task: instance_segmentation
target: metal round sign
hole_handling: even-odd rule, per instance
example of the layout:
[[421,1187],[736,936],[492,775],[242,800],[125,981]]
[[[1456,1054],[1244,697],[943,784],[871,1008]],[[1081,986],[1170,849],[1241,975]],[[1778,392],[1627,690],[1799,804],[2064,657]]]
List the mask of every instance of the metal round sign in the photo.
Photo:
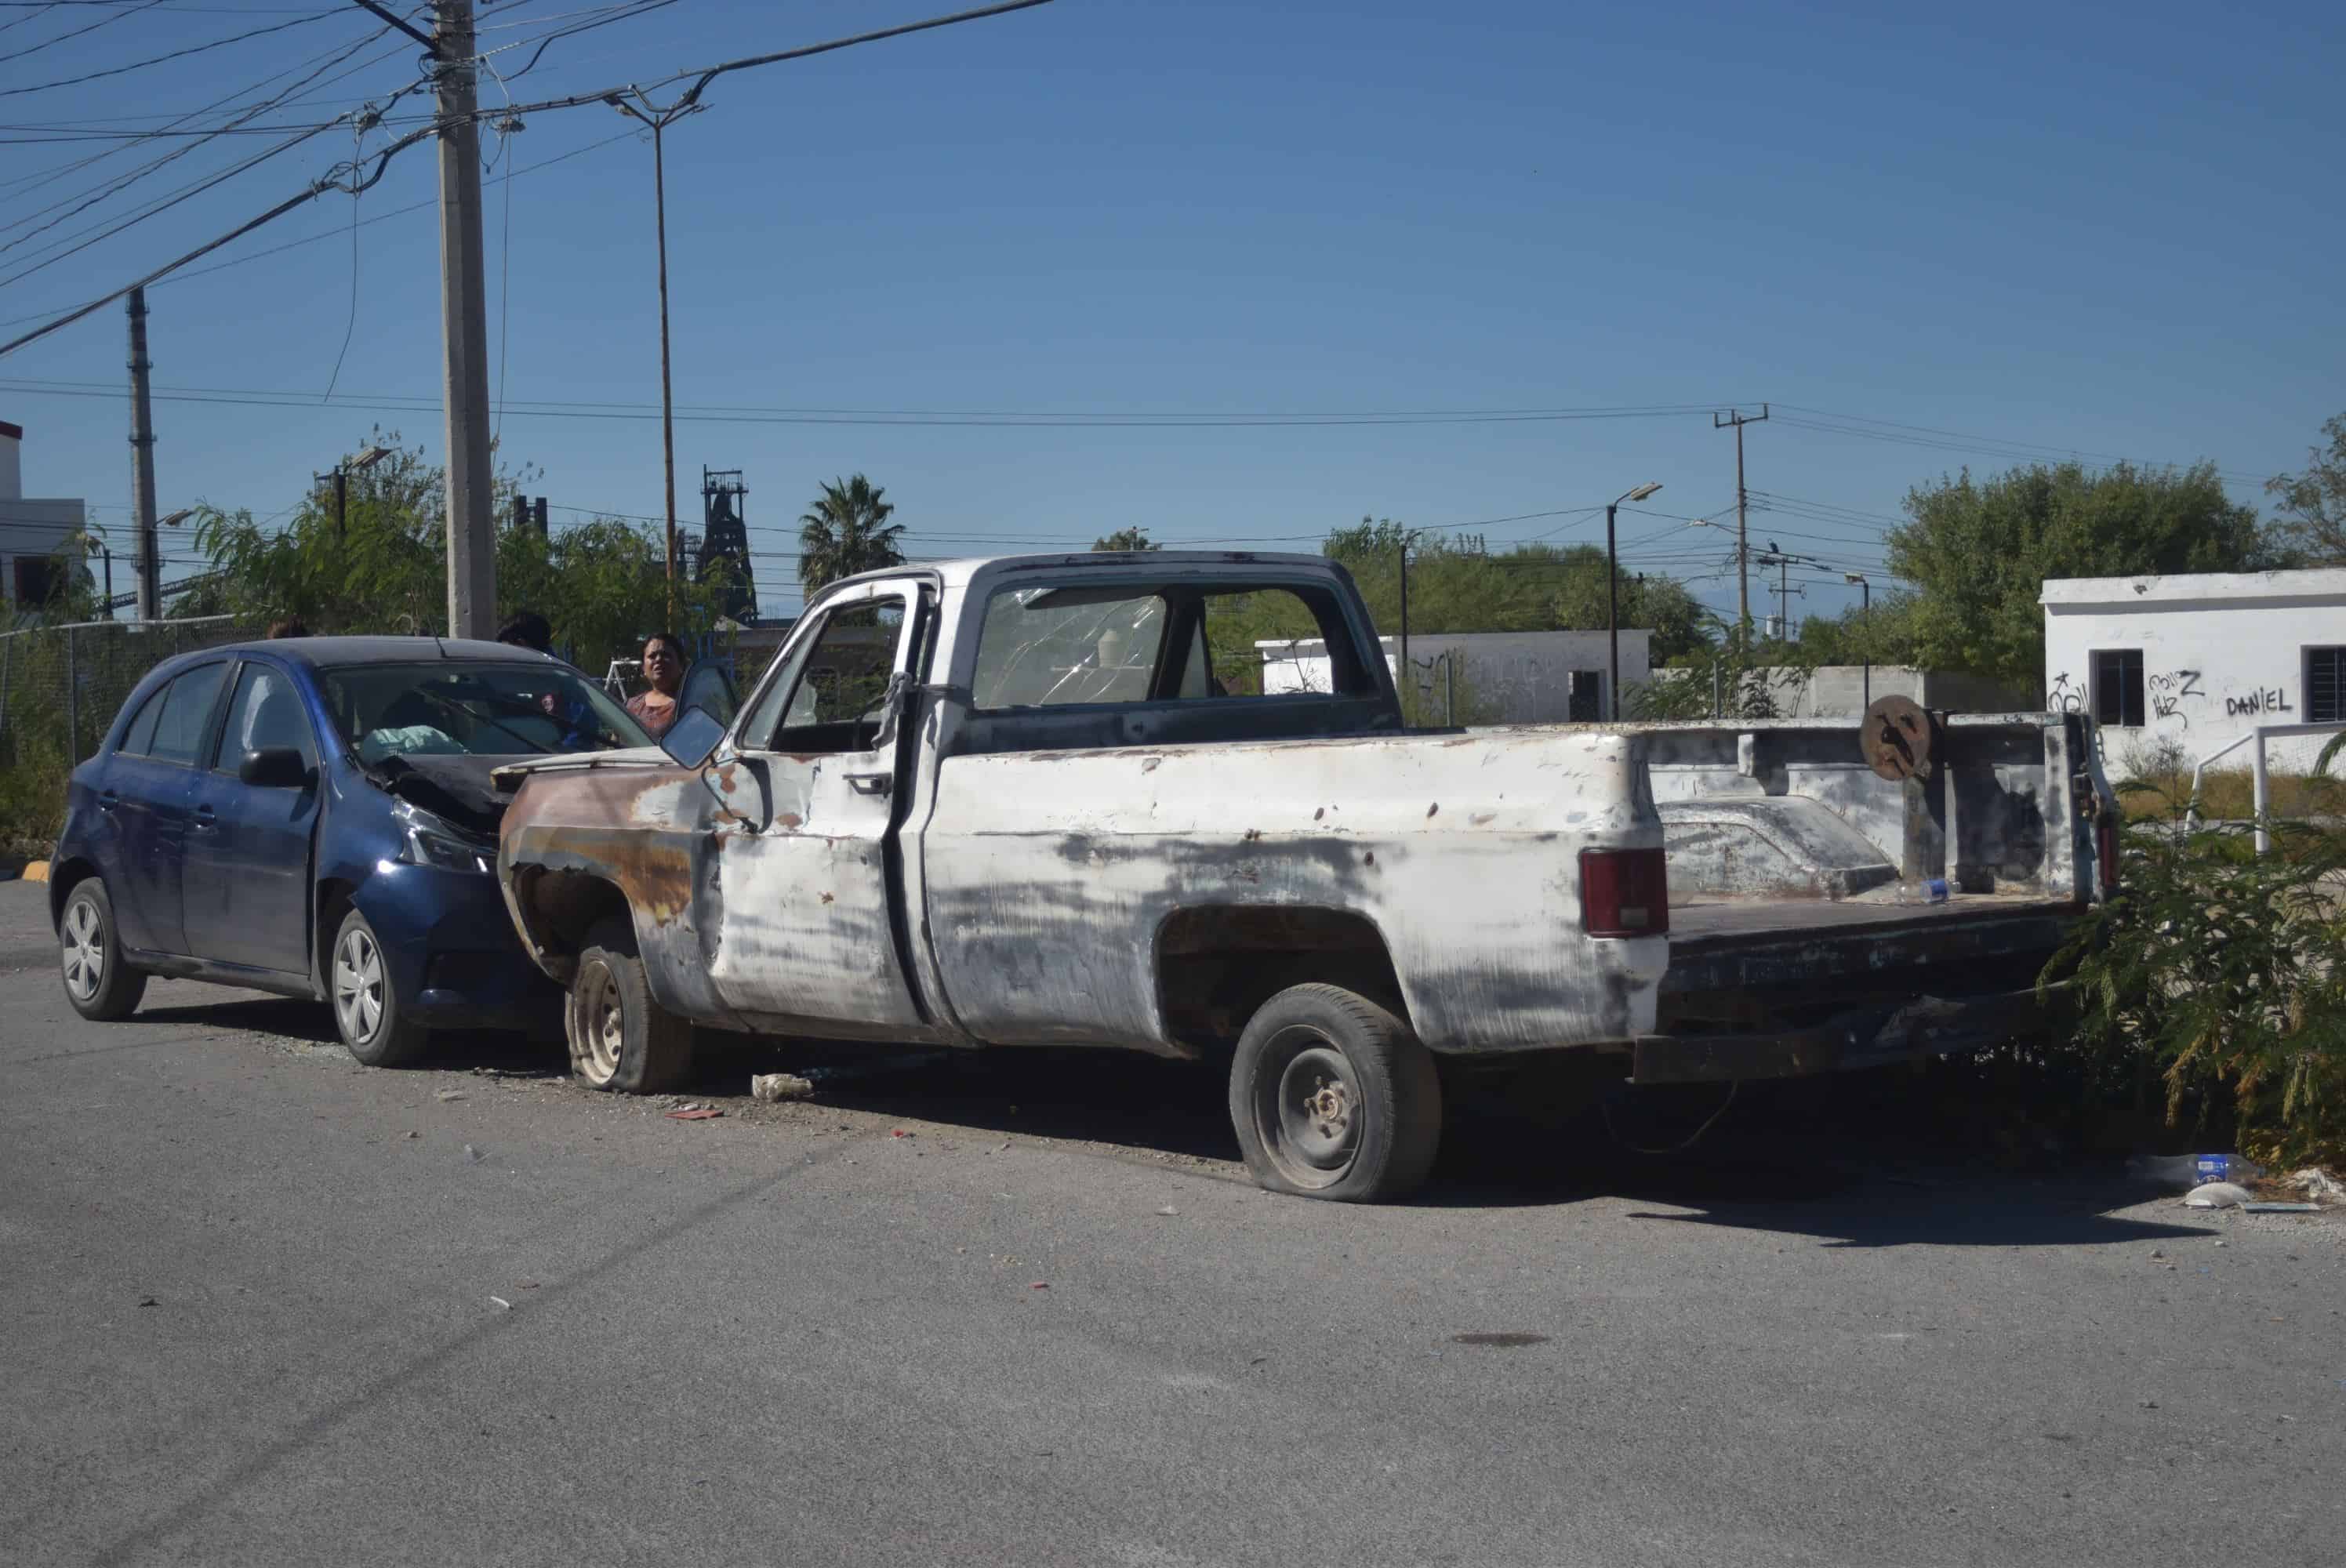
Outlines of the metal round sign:
[[1928,714],[1908,697],[1892,694],[1875,701],[1867,708],[1861,725],[1861,746],[1864,759],[1878,776],[1894,781],[1928,775],[1933,729]]

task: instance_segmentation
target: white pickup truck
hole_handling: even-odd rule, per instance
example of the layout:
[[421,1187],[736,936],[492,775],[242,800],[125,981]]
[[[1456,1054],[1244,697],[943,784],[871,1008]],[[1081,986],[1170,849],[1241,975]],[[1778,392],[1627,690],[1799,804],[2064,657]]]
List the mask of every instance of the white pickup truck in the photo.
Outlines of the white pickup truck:
[[[658,750],[547,759],[509,769],[498,868],[507,903],[534,961],[569,989],[567,1032],[576,1072],[593,1085],[642,1093],[676,1083],[699,1025],[771,1034],[962,1046],[1103,1045],[1229,1064],[1230,1113],[1248,1165],[1266,1187],[1343,1200],[1396,1196],[1423,1180],[1441,1136],[1443,1076],[1556,1051],[1601,1054],[1631,1083],[1720,1082],[1829,1071],[1976,1045],[2005,1029],[2070,921],[2115,878],[2111,799],[2077,715],[1907,716],[1895,760],[1870,767],[1856,721],[1585,725],[1411,732],[1350,576],[1318,556],[1173,552],[1026,556],[898,568],[838,582],[818,596],[735,718],[688,712]],[[1265,694],[1219,646],[1272,621],[1325,641],[1331,690]],[[1944,902],[1915,901],[1932,879],[1953,888]]]

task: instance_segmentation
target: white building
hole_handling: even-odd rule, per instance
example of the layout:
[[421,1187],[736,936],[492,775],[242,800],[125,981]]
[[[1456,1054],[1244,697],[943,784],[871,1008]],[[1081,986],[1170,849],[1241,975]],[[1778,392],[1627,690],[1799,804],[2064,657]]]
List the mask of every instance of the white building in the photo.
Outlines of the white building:
[[[2045,615],[2045,703],[2051,709],[2090,713],[2106,728],[2108,756],[2120,766],[2168,740],[2196,760],[2260,724],[2346,723],[2346,568],[2286,572],[2047,580],[2040,596]],[[2274,740],[2268,750],[2271,766],[2287,770],[2309,769],[2324,739]],[[2246,748],[2227,759],[2223,766],[2247,766]]]
[[[1481,724],[1600,721],[1606,717],[1605,686],[1609,659],[1608,633],[1600,630],[1463,634],[1412,634],[1409,651],[1422,711],[1438,721]],[[1263,660],[1263,690],[1269,693],[1329,690],[1331,677],[1325,644],[1318,639],[1260,641],[1255,645]],[[1625,692],[1648,678],[1650,630],[1624,628],[1619,631],[1620,680]],[[1389,636],[1379,639],[1398,686],[1405,683],[1399,668],[1399,639]]]
[[87,526],[83,500],[26,498],[22,489],[21,447],[24,431],[14,423],[0,421],[0,615],[12,615],[21,608],[38,608],[54,591],[55,554]]

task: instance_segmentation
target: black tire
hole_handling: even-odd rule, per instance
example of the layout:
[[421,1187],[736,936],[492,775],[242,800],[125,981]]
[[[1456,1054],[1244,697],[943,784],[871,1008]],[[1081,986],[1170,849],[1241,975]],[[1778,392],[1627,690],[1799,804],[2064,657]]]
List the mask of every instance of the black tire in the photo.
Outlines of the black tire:
[[426,1054],[432,1043],[432,1031],[407,1019],[381,942],[363,915],[352,907],[340,924],[323,965],[329,998],[342,1042],[358,1062],[372,1067],[398,1067],[412,1064]]
[[1421,1186],[1435,1159],[1443,1122],[1442,1091],[1433,1059],[1405,1022],[1379,1003],[1337,986],[1311,983],[1273,995],[1250,1020],[1235,1053],[1229,1088],[1230,1113],[1247,1165],[1259,1184],[1270,1190],[1337,1201],[1369,1202],[1400,1197]]
[[94,1021],[111,1022],[129,1017],[141,1001],[149,976],[130,967],[124,959],[107,891],[100,879],[93,875],[75,885],[68,895],[58,923],[61,978],[69,1002],[81,1016]]
[[574,1074],[588,1087],[617,1093],[655,1094],[676,1088],[690,1071],[694,1035],[689,1022],[665,1011],[651,999],[631,923],[622,917],[597,923],[582,949],[565,1009],[566,1032]]

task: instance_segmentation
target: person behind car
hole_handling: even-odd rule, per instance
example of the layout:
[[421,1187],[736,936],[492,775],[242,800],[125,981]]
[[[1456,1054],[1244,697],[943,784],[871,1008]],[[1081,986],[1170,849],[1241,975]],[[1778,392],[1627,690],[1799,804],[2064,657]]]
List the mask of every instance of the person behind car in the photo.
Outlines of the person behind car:
[[627,711],[638,719],[655,739],[661,738],[679,717],[678,697],[685,674],[684,647],[675,634],[663,631],[648,637],[643,646],[643,668],[650,687],[627,703]]
[[531,610],[525,609],[518,612],[497,631],[495,640],[499,643],[519,647],[552,656],[550,624],[544,616]]
[[266,638],[272,639],[308,637],[311,635],[305,623],[297,616],[289,616],[271,623],[267,631]]

